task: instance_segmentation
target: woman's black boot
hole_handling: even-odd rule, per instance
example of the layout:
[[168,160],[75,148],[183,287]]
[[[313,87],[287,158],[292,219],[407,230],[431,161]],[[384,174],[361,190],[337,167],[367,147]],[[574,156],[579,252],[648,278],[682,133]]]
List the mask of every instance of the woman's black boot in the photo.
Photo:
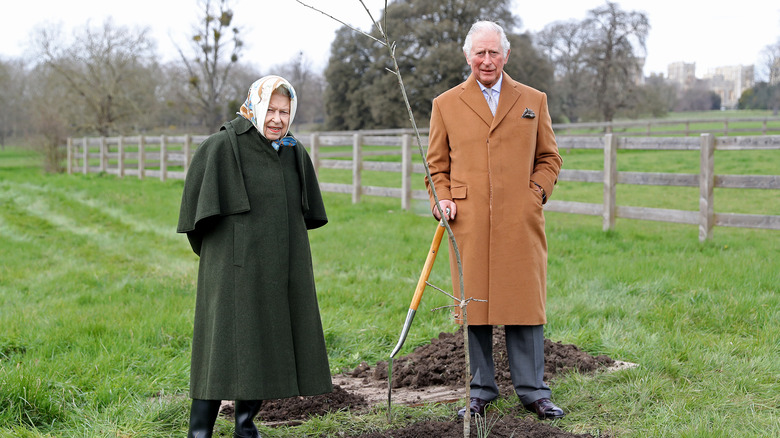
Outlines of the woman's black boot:
[[258,413],[263,402],[259,400],[251,401],[236,400],[235,403],[235,429],[234,438],[260,438],[259,432],[253,420]]
[[209,400],[193,399],[191,408],[189,432],[187,438],[211,438],[213,433],[213,428],[221,406],[221,400]]

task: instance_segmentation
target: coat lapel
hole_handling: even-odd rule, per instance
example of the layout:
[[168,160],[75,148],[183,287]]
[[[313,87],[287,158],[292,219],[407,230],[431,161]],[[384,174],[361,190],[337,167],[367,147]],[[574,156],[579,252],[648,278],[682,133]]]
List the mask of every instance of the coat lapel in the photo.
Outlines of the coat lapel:
[[461,100],[483,120],[487,126],[491,126],[494,120],[486,100],[474,76],[472,74],[463,85],[463,90],[460,96]]
[[498,105],[495,116],[492,115],[488,106],[485,98],[474,76],[472,74],[463,85],[462,92],[460,96],[461,100],[481,118],[492,131],[496,128],[507,115],[514,106],[520,97],[520,93],[517,82],[513,80],[504,72],[503,80]]

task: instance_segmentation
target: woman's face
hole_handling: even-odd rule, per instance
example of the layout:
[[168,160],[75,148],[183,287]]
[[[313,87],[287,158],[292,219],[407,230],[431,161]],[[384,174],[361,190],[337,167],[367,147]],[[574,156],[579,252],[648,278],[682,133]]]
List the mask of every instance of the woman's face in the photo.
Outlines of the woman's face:
[[280,93],[274,92],[271,96],[267,112],[265,117],[264,130],[265,137],[270,140],[279,140],[287,132],[290,116],[290,98]]

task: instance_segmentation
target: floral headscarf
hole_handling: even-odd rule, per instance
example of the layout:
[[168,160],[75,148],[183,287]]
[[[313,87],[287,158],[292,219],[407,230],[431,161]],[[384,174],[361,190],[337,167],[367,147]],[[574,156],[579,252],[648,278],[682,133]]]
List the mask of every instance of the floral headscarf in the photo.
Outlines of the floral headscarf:
[[287,126],[287,131],[282,134],[282,138],[286,136],[293,121],[297,107],[297,95],[292,85],[282,77],[274,75],[270,75],[259,79],[253,83],[249,90],[246,101],[242,105],[238,114],[250,121],[256,128],[259,132],[261,136],[265,137],[264,131],[265,115],[268,109],[272,93],[276,90],[283,87],[289,91],[290,97],[290,111],[289,122]]

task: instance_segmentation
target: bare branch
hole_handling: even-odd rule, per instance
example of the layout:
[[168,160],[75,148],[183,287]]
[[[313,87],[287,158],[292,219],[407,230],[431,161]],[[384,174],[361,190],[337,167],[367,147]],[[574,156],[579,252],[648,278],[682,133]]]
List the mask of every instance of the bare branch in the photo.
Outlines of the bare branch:
[[[478,299],[471,297],[470,298],[460,301],[456,304],[452,304],[431,309],[431,311],[434,311],[447,308],[460,307],[458,308],[464,309],[468,304],[469,303],[473,301],[480,302],[487,302],[487,300]],[[445,291],[445,294],[450,295],[446,293]]]
[[459,302],[458,304],[452,304],[438,307],[434,308],[431,309],[431,312],[443,309],[449,308],[460,307],[460,306]]
[[[369,17],[374,24],[382,35],[386,34],[385,33],[382,26],[374,19],[370,11],[363,0],[359,0],[359,1],[364,8]],[[385,18],[386,20],[386,15]]]
[[[367,33],[348,24],[321,10],[307,4],[299,0],[295,0],[302,5],[322,14],[338,22],[356,32],[360,33],[381,44],[386,46],[386,43]],[[381,28],[379,28],[379,29],[381,33]]]
[[426,281],[425,283],[429,286],[444,294],[448,296],[454,300],[458,300],[457,298],[449,293],[438,287]]
[[387,7],[387,0],[385,0],[384,10],[385,12],[383,19],[384,17],[384,29],[387,29],[387,13],[386,15]]

